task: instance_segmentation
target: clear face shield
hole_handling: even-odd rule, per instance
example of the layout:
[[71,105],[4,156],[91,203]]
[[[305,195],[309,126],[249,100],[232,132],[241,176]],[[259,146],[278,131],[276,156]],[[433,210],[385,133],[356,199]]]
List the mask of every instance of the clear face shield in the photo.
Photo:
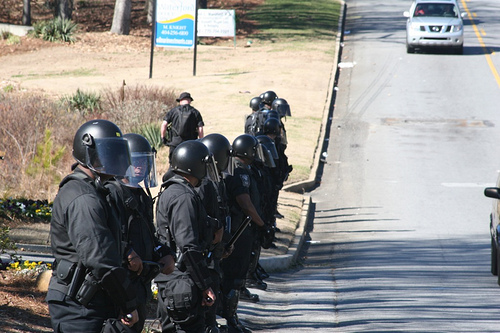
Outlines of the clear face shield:
[[127,141],[122,138],[89,138],[92,142],[87,146],[86,153],[86,159],[85,163],[87,167],[98,174],[102,174],[120,177],[124,176],[129,172],[131,165],[130,155]]
[[219,175],[215,159],[212,153],[207,157],[206,164],[206,177],[207,177],[212,181],[217,183],[221,181],[220,175]]
[[139,152],[131,153],[131,167],[128,171],[126,177],[119,180],[127,186],[134,187],[139,187],[150,188],[158,186],[156,175],[156,162],[155,164],[156,151],[147,153]]
[[279,113],[280,117],[291,117],[291,113],[290,106],[287,104],[279,104],[277,108],[277,112]]
[[265,157],[264,165],[265,165],[270,168],[275,168],[276,166],[275,161],[270,150],[263,146],[263,150]]
[[261,143],[258,143],[256,147],[255,148],[255,153],[254,160],[258,162],[265,163],[265,159],[266,157],[264,152],[265,148],[264,149]]

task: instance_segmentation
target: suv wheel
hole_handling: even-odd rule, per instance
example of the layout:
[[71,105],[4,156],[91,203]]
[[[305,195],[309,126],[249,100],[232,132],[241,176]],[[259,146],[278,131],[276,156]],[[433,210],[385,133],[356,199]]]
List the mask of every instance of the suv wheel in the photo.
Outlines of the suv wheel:
[[407,43],[406,44],[407,53],[411,54],[414,53],[415,53],[415,48],[411,46]]
[[491,271],[492,275],[497,276],[498,274],[498,251],[496,247],[495,241],[492,236],[491,241]]

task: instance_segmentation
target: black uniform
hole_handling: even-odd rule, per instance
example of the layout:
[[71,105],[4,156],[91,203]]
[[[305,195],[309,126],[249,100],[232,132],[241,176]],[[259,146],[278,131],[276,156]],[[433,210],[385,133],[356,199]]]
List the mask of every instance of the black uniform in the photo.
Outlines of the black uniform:
[[189,104],[184,105],[179,105],[167,112],[163,120],[170,124],[171,124],[171,131],[169,134],[169,140],[167,144],[170,148],[169,158],[171,157],[172,153],[178,145],[185,141],[198,139],[198,128],[204,126],[203,118],[198,110]]
[[[225,192],[225,187],[223,182],[215,183],[208,178],[204,178],[201,185],[197,189],[208,215],[212,218],[212,232],[214,233],[218,230],[225,227],[225,222],[229,212],[227,204],[227,198]],[[210,332],[210,329],[217,327],[216,314],[221,301],[220,292],[220,286],[222,275],[220,264],[224,250],[225,240],[230,239],[229,233],[222,241],[216,244],[211,244],[209,255],[210,253],[209,269],[211,273],[212,283],[211,287],[216,297],[215,303],[206,312],[206,318],[205,322],[207,327],[207,332]]]
[[[221,287],[223,295],[223,305],[222,314],[228,321],[234,324],[238,323],[237,315],[236,313],[240,290],[244,287],[251,260],[251,254],[254,241],[258,233],[258,227],[252,223],[249,227],[245,228],[241,236],[234,245],[234,249],[231,255],[223,260],[221,264],[223,272],[222,286]],[[252,202],[260,216],[260,202],[258,188],[250,167],[235,159],[235,165],[233,175],[228,175],[225,179],[229,202],[232,224],[231,228],[233,233],[237,230],[244,220],[246,216],[236,201],[237,196],[243,194],[249,194]]]
[[48,303],[53,328],[55,332],[101,332],[103,322],[108,318],[117,318],[121,309],[123,315],[132,312],[136,307],[135,295],[129,284],[126,270],[122,267],[123,247],[121,240],[120,221],[106,201],[107,191],[78,168],[61,182],[59,192],[54,201],[50,232],[52,249],[55,260],[54,269],[46,299]]
[[[105,183],[110,192],[109,198],[111,204],[115,206],[120,213],[122,228],[124,234],[124,238],[127,242],[125,254],[129,253],[134,250],[143,262],[143,269],[140,276],[135,272],[129,271],[129,276],[137,293],[139,321],[132,327],[136,332],[141,332],[144,326],[147,313],[146,306],[152,296],[151,285],[151,281],[158,273],[159,267],[148,263],[157,262],[162,254],[170,253],[170,249],[160,243],[155,236],[155,228],[153,220],[153,202],[150,196],[141,188],[128,187],[115,180]],[[158,251],[161,247],[162,251]]]
[[212,239],[212,232],[211,225],[200,197],[188,181],[180,175],[175,175],[164,183],[165,188],[159,197],[157,209],[157,231],[161,241],[168,243],[171,248],[177,249],[177,259],[176,268],[172,274],[168,275],[161,274],[154,280],[158,285],[159,292],[158,297],[159,302],[158,309],[162,319],[162,326],[165,331],[168,325],[167,316],[175,323],[177,332],[202,332],[204,328],[204,309],[201,304],[202,291],[209,289],[212,282],[207,264],[207,257]]

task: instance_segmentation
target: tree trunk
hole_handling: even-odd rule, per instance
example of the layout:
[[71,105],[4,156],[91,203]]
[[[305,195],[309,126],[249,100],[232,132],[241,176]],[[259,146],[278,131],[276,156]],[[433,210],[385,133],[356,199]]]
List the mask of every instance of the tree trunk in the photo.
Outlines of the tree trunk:
[[56,13],[56,17],[61,19],[70,20],[72,19],[73,1],[74,0],[57,0]]
[[155,5],[154,0],[146,0],[145,3],[145,5],[144,12],[147,13],[147,21],[149,24],[153,23],[153,19],[154,7]]
[[26,26],[31,26],[31,0],[23,0],[23,9],[22,24]]
[[130,31],[131,11],[131,0],[116,0],[115,5],[113,20],[111,28],[111,33],[115,33],[121,35],[128,35]]

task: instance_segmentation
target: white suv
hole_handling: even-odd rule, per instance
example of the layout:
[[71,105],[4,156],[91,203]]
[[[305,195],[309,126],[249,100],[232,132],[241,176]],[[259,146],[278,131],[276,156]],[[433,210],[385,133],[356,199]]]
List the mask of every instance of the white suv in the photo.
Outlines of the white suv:
[[408,53],[415,53],[415,48],[434,47],[441,47],[452,48],[458,54],[462,54],[464,41],[463,34],[463,18],[467,13],[461,13],[456,0],[415,0],[412,4],[409,11],[405,11],[403,15],[408,18],[406,29],[406,47]]

